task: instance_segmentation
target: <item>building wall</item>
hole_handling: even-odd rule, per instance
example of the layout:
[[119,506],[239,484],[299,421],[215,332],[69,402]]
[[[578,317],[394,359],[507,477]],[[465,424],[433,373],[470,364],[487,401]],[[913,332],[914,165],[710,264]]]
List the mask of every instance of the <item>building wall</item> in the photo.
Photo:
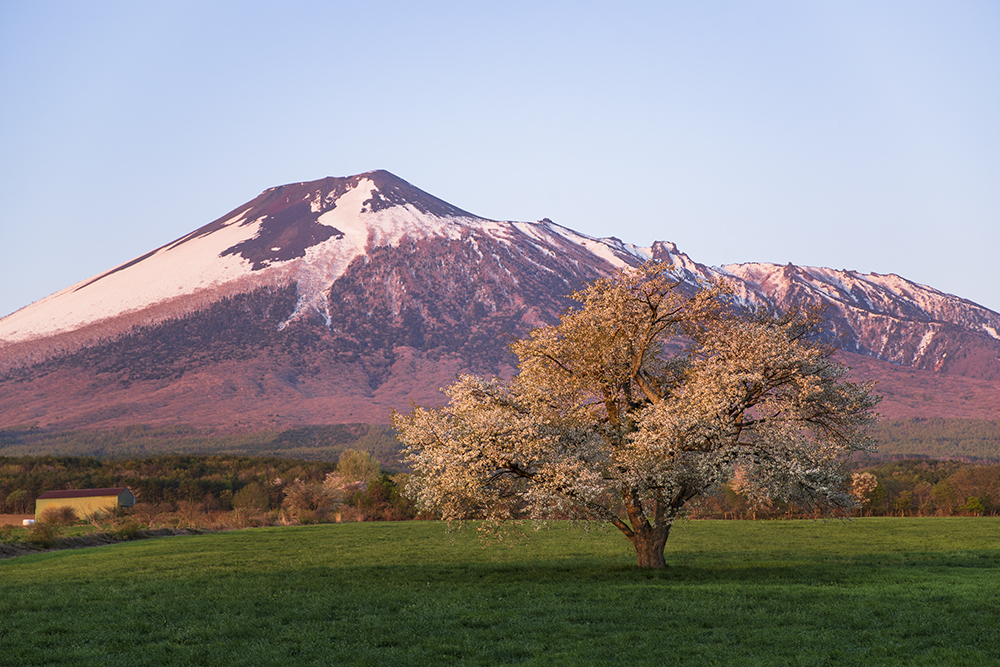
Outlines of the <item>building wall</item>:
[[95,496],[71,498],[36,499],[35,515],[36,519],[47,507],[59,507],[68,506],[73,507],[77,515],[81,519],[90,514],[113,509],[119,505],[130,506],[134,505],[134,500],[131,494],[127,491],[117,496]]

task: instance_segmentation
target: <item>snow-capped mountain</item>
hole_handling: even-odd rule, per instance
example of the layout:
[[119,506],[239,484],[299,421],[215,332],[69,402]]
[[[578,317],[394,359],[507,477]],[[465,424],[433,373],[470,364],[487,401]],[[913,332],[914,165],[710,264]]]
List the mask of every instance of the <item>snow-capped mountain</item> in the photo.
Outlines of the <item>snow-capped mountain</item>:
[[735,282],[741,282],[781,308],[808,303],[824,304],[835,332],[840,336],[842,349],[903,365],[923,369],[989,379],[1000,379],[1000,366],[997,353],[1000,349],[1000,314],[969,301],[905,279],[897,275],[863,274],[848,270],[749,263],[723,266],[721,270]]
[[385,422],[390,409],[406,409],[410,402],[441,403],[439,389],[459,372],[512,373],[508,341],[543,323],[553,322],[569,303],[565,295],[591,280],[652,257],[671,262],[690,284],[719,277],[731,282],[735,299],[749,304],[765,302],[783,308],[822,302],[845,350],[879,360],[985,382],[1000,379],[1000,314],[899,277],[787,265],[747,264],[710,267],[698,263],[667,241],[640,248],[613,238],[591,238],[545,219],[532,223],[489,220],[461,210],[382,170],[345,178],[331,178],[276,187],[180,239],[0,319],[0,426],[29,423],[71,426],[118,423],[207,424],[238,428],[352,421]]
[[[183,312],[189,305],[215,301],[221,295],[242,293],[258,286],[295,284],[299,300],[283,325],[306,314],[319,314],[329,321],[328,290],[352,262],[376,247],[398,247],[404,239],[477,242],[482,237],[509,247],[533,245],[552,255],[560,254],[570,261],[579,253],[587,254],[586,262],[622,266],[649,253],[612,240],[595,240],[548,221],[533,223],[493,221],[470,214],[428,194],[383,170],[344,178],[331,178],[270,188],[255,199],[195,231],[134,260],[51,295],[0,320],[0,342],[23,341],[69,331],[181,300],[175,312]],[[539,264],[543,272],[553,268]],[[156,319],[152,313],[145,323]]]
[[967,300],[905,279],[897,275],[861,274],[854,271],[803,266],[750,263],[710,267],[694,262],[671,243],[656,242],[651,249],[652,256],[675,265],[690,282],[719,279],[729,282],[737,301],[748,304],[769,304],[781,309],[811,305],[823,305],[841,349],[901,365],[977,378],[1000,379],[1000,314]]

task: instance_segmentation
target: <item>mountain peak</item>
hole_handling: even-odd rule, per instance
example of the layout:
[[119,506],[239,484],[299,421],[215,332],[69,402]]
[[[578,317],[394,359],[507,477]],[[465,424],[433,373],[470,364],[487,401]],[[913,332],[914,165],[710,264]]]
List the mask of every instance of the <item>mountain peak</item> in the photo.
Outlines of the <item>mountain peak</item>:
[[268,188],[249,204],[262,213],[273,214],[304,202],[309,202],[312,212],[321,213],[335,208],[340,197],[351,191],[368,183],[372,185],[369,198],[363,201],[361,212],[375,212],[398,206],[411,206],[422,213],[439,217],[480,218],[424,191],[386,170],[380,169],[344,177],[328,177],[311,181],[293,183]]

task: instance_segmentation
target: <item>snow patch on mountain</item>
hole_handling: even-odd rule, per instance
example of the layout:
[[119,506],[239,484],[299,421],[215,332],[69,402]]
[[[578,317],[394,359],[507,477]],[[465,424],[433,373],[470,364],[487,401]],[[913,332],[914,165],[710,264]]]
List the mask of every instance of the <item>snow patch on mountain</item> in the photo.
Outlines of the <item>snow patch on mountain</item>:
[[643,255],[637,247],[633,246],[628,250],[622,249],[616,253],[610,242],[616,242],[624,246],[618,239],[599,239],[579,233],[548,220],[544,220],[537,225],[543,226],[548,230],[561,236],[572,243],[582,247],[604,260],[614,268],[619,269],[631,266],[635,263],[627,261],[621,255],[628,252],[641,262],[649,258],[649,254]]
[[922,337],[917,349],[914,360],[919,361],[924,355],[937,332],[935,329],[930,329]]
[[250,262],[238,256],[220,256],[224,250],[255,235],[261,223],[260,217],[247,225],[243,213],[228,220],[216,232],[183,243],[163,246],[141,260],[131,262],[57,292],[0,320],[0,340],[13,342],[74,329],[106,318],[140,310],[152,304],[216,287],[250,274]]

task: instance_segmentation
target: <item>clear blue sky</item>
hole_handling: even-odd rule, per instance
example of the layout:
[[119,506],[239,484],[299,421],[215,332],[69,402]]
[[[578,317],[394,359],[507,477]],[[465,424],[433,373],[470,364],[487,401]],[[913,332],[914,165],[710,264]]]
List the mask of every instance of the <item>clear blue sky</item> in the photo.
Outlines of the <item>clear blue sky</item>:
[[639,244],[671,239],[698,261],[714,264],[764,260],[898,274],[1000,310],[1000,3],[951,1],[712,2],[591,3],[581,2],[210,2],[23,2],[0,0],[0,230],[2,241],[0,316],[183,235],[276,185],[383,168],[466,210],[494,219],[535,220],[545,217],[593,236],[614,236]]

